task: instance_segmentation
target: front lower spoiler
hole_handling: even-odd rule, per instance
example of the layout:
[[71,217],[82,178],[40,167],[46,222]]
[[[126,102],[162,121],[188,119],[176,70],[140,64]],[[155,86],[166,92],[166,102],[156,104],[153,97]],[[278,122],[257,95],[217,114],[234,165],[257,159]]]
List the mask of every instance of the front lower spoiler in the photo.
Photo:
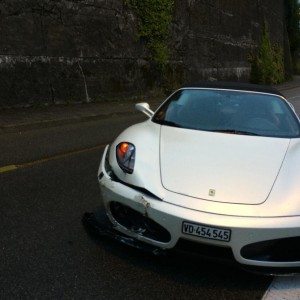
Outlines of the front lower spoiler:
[[[104,210],[96,213],[91,213],[85,212],[82,218],[82,223],[85,229],[89,235],[98,240],[99,239],[107,238],[118,242],[149,254],[156,256],[165,256],[172,252],[187,252],[187,250],[173,249],[165,250],[143,242],[132,237],[127,236],[114,229],[113,224],[111,223]],[[295,275],[300,273],[300,268],[284,268],[262,267],[256,267],[244,265],[238,263],[234,261],[230,261],[211,257],[203,255],[199,255],[191,250],[189,253],[203,258],[228,264],[229,263],[242,269],[248,272],[266,276],[286,276]]]
[[167,250],[164,250],[149,244],[143,242],[131,237],[125,235],[114,229],[112,224],[106,214],[104,210],[99,213],[85,213],[82,218],[82,222],[87,232],[96,238],[106,237],[114,240],[126,245],[145,252],[152,254],[156,256],[165,255]]

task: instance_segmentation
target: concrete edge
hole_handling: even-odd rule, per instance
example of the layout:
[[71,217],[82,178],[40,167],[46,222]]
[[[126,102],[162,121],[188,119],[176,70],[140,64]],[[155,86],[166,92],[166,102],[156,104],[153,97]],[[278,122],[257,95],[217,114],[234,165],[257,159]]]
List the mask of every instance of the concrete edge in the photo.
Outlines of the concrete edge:
[[262,298],[262,300],[283,300],[281,299],[290,300],[299,300],[300,298],[300,279],[299,274],[298,276],[276,277],[273,280]]
[[[295,89],[300,88],[300,84],[299,86],[293,86],[289,87],[277,88],[279,91],[284,91],[291,90]],[[276,89],[276,86],[275,87]]]
[[132,111],[116,112],[112,113],[95,115],[90,115],[81,117],[65,118],[50,120],[45,120],[25,123],[17,124],[12,124],[5,126],[0,126],[0,132],[5,133],[12,133],[18,131],[25,131],[34,129],[38,129],[58,126],[70,124],[87,122],[91,121],[95,121],[101,119],[106,119],[114,116],[131,115],[138,114],[134,110]]
[[[106,114],[90,115],[79,117],[65,118],[50,120],[45,120],[25,123],[17,124],[12,124],[5,126],[0,126],[0,132],[5,133],[20,131],[24,131],[34,129],[42,128],[59,126],[69,124],[85,122],[101,119],[106,119],[110,117],[115,116],[130,115],[137,114],[137,112],[133,110],[128,111],[109,113]],[[298,86],[285,87],[281,88],[276,88],[280,91],[285,91],[300,88],[300,85]]]

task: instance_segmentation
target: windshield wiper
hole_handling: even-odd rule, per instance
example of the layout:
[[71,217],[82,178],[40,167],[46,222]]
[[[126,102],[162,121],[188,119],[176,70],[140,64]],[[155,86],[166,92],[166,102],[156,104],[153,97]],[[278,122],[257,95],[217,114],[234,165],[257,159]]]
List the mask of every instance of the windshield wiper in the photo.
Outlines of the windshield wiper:
[[161,120],[158,122],[160,125],[165,125],[175,127],[181,128],[184,127],[176,123],[171,121]]
[[224,129],[222,130],[211,130],[214,132],[226,133],[230,134],[245,135],[260,136],[259,134],[251,132],[239,130],[231,129]]

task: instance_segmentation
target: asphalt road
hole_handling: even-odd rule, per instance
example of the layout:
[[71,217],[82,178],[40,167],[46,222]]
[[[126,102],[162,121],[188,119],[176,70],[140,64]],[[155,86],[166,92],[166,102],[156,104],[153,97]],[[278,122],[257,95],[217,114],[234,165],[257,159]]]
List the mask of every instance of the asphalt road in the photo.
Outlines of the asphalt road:
[[[20,165],[15,171],[0,173],[0,206],[2,215],[0,219],[1,238],[0,243],[0,298],[59,298],[158,299],[167,298],[178,299],[261,299],[272,278],[248,273],[234,266],[225,265],[182,254],[173,254],[163,258],[152,256],[124,246],[108,239],[94,240],[84,229],[81,223],[83,212],[97,210],[102,203],[96,178],[97,171],[104,145],[109,142],[126,127],[143,119],[139,114],[115,118],[48,128],[30,130],[0,135],[0,167],[13,164]],[[290,97],[296,97],[300,93],[300,89],[284,92]],[[300,111],[300,98],[293,98],[296,110]]]

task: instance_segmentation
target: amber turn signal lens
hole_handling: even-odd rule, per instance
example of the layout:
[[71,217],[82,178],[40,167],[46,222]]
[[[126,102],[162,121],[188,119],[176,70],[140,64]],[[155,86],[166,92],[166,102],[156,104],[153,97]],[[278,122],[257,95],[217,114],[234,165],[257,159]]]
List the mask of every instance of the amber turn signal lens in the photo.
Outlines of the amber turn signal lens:
[[129,144],[124,142],[120,144],[119,144],[118,148],[120,152],[120,155],[121,153],[124,157],[127,152],[129,147]]
[[126,142],[122,142],[116,146],[116,155],[119,166],[125,173],[132,174],[133,172],[135,161],[135,147],[133,144]]

